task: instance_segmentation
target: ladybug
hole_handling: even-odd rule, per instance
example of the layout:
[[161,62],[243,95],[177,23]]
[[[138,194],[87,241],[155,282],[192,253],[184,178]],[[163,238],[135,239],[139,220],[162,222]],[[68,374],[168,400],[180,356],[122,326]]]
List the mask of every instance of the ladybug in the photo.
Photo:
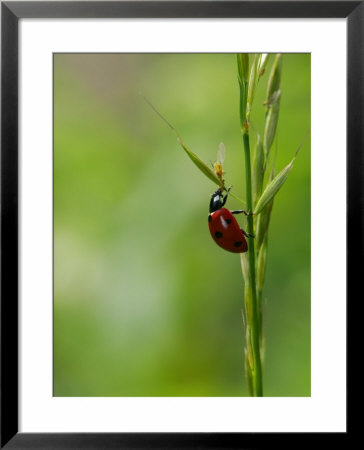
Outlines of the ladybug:
[[235,253],[245,253],[248,249],[248,245],[245,238],[253,237],[242,229],[239,225],[234,216],[234,214],[238,214],[243,213],[248,216],[248,214],[245,210],[239,210],[231,211],[222,207],[225,205],[230,187],[229,187],[225,196],[224,197],[220,188],[212,194],[209,207],[208,224],[210,232],[213,239],[219,246],[228,251]]

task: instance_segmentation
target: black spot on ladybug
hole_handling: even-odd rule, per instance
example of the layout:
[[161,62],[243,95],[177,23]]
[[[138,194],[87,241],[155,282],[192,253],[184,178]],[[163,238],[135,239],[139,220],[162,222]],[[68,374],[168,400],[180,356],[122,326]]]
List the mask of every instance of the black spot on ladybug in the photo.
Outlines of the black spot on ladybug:
[[208,217],[208,222],[211,222],[212,218],[212,217],[210,214]]
[[226,223],[229,224],[231,223],[231,219],[225,219]]
[[234,243],[234,247],[238,247],[242,246],[243,243],[240,241],[238,241]]
[[217,238],[221,238],[223,235],[220,231],[216,231],[215,233],[215,237]]

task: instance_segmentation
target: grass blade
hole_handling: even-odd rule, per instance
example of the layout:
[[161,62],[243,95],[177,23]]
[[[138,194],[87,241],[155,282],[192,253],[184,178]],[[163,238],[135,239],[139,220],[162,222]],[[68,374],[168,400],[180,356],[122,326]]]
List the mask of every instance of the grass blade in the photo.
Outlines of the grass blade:
[[207,165],[193,152],[184,144],[181,138],[177,135],[177,140],[188,156],[191,160],[200,170],[206,176],[212,181],[220,187],[226,190],[225,187],[222,182],[216,175],[214,171]]
[[273,205],[273,198],[262,210],[258,217],[256,231],[256,237],[257,249],[261,249],[260,248],[263,243],[265,237],[268,233],[270,218],[271,213]]
[[243,135],[246,131],[245,128],[246,117],[247,105],[248,87],[249,71],[249,54],[243,53],[245,54],[237,54],[238,77],[239,91],[239,108],[241,131]]
[[259,67],[259,77],[263,76],[265,72],[265,69],[269,59],[270,54],[264,53],[261,57]]
[[260,64],[261,56],[260,54],[255,54],[250,72],[250,76],[248,86],[247,104],[246,109],[246,119],[249,120],[251,110],[254,97],[259,77],[259,68]]
[[292,169],[295,160],[295,156],[290,163],[283,169],[277,175],[266,187],[258,201],[253,212],[256,215],[260,213],[265,207],[275,196],[283,185],[288,177],[288,176]]
[[253,190],[253,201],[255,205],[257,199],[261,196],[264,177],[264,154],[262,142],[261,138],[259,133],[257,133],[254,155],[252,176]]
[[274,101],[272,105],[268,110],[265,122],[264,133],[264,147],[266,156],[268,156],[271,147],[274,140],[275,135],[277,127],[279,115],[280,97],[280,91],[276,91]]
[[193,152],[185,145],[182,139],[177,131],[174,127],[156,108],[146,97],[141,94],[146,102],[152,109],[168,126],[173,132],[176,136],[178,142],[191,160],[200,170],[206,176],[213,182],[223,189],[227,190],[222,182],[216,175],[214,171],[206,164]]
[[282,56],[281,54],[277,54],[273,63],[273,65],[270,74],[267,89],[267,94],[266,101],[269,101],[273,94],[280,89],[280,84],[282,68]]

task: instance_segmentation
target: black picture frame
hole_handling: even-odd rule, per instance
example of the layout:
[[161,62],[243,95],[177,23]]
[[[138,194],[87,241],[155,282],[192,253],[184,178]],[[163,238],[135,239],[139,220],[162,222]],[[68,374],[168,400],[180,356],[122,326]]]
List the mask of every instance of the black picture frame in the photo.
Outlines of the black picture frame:
[[[19,44],[18,39],[18,22],[23,18],[251,18],[346,18],[347,22],[347,223],[347,305],[350,298],[357,294],[357,288],[363,272],[363,233],[364,189],[363,185],[364,155],[364,1],[151,1],[130,1],[42,2],[1,1],[1,61],[2,67],[1,92],[1,312],[1,448],[22,449],[28,448],[37,449],[89,449],[200,448],[253,448],[270,446],[277,442],[282,446],[284,442],[280,433],[102,433],[18,433],[18,426],[18,205],[18,80],[19,76],[18,61]],[[298,438],[297,434],[285,434],[286,444],[295,445]],[[336,433],[335,438],[339,442],[348,439],[349,423],[347,433]],[[315,443],[327,438],[326,434],[315,433]],[[311,437],[309,433],[300,435],[300,443],[304,443]]]

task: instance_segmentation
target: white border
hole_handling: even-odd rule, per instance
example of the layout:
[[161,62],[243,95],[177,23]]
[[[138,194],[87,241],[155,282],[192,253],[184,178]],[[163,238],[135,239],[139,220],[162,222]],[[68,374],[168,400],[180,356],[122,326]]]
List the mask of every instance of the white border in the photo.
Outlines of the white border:
[[[25,432],[131,432],[142,431],[161,432],[314,431],[346,431],[346,380],[345,369],[346,347],[345,327],[346,319],[345,214],[335,214],[335,226],[331,226],[333,213],[344,210],[346,190],[346,20],[35,20],[23,19],[20,23],[20,88],[21,92],[20,137],[20,191],[21,195],[20,218],[21,257],[20,268],[20,431]],[[52,398],[52,52],[157,52],[255,52],[312,52],[312,398]]]

